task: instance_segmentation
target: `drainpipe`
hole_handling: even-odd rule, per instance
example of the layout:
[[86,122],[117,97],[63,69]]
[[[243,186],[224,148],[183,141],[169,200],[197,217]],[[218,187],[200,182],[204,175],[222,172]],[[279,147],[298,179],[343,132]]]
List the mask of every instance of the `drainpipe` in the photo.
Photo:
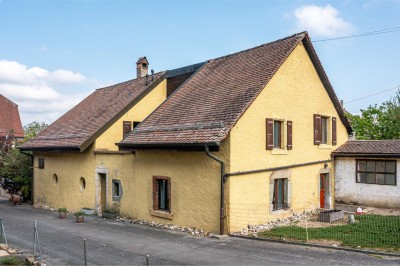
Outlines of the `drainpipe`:
[[20,153],[28,156],[31,157],[31,168],[30,166],[31,170],[32,183],[31,196],[31,205],[34,205],[34,199],[33,201],[34,193],[34,167],[33,169],[34,161],[34,156],[32,154],[24,152],[20,150],[19,151]]
[[225,169],[225,165],[224,161],[217,157],[211,154],[209,150],[209,148],[206,144],[205,149],[205,151],[207,155],[207,156],[220,163],[221,167],[221,178],[220,199],[220,235],[224,235],[224,217],[225,213],[224,208],[224,189]]

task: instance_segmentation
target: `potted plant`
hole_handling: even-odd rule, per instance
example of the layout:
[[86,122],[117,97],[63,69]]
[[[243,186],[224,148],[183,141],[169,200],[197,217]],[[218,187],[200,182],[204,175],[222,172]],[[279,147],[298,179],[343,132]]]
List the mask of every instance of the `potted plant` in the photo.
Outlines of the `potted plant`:
[[84,214],[85,216],[84,212],[80,211],[79,211],[75,212],[75,214],[77,223],[83,223],[84,221]]
[[112,207],[107,207],[103,210],[102,215],[103,218],[111,219],[115,219],[119,214],[119,204],[116,202],[114,202]]
[[58,207],[59,218],[62,219],[66,219],[67,217],[67,209],[63,207],[59,208]]

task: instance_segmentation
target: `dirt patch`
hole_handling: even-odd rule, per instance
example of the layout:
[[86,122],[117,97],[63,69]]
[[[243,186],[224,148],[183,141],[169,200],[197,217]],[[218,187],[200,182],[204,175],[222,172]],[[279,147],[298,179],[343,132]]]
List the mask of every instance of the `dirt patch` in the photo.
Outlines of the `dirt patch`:
[[317,239],[311,239],[313,240],[309,240],[307,243],[322,245],[327,246],[332,246],[337,245],[335,246],[340,246],[342,242],[340,241],[333,240]]
[[366,214],[373,214],[387,216],[400,216],[400,209],[391,209],[373,208],[369,207],[365,209],[362,211]]

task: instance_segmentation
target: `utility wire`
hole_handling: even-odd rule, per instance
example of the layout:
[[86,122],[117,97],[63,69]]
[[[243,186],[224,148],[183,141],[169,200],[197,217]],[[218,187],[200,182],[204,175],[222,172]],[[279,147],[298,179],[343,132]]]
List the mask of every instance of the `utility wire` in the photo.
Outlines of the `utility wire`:
[[311,42],[315,43],[318,42],[322,42],[336,40],[353,38],[357,38],[362,37],[374,35],[383,34],[389,33],[396,32],[400,31],[400,27],[392,27],[394,28],[390,28],[373,31],[359,34],[354,35],[350,35],[333,38],[317,40]]
[[346,104],[357,101],[363,99],[376,95],[392,90],[396,89],[400,89],[400,85],[397,86],[392,88],[377,92],[373,94],[365,96],[360,98],[345,102],[345,104]]

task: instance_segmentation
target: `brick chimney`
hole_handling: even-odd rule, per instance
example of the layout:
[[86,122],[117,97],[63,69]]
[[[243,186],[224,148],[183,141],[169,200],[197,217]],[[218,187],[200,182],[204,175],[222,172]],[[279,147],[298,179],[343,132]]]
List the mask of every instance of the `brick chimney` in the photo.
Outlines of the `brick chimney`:
[[143,77],[147,75],[145,74],[148,74],[148,65],[149,65],[148,61],[146,57],[140,57],[136,63],[137,65],[137,78]]

